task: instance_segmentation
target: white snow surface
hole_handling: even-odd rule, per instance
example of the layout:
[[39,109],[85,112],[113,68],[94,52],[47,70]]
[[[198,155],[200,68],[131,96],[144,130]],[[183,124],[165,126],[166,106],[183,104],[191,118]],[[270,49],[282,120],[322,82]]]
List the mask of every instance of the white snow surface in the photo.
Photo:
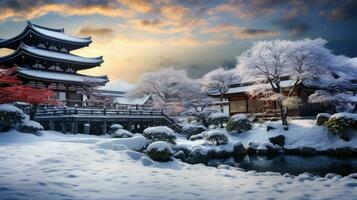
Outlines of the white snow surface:
[[241,198],[249,200],[266,199],[336,199],[345,200],[352,199],[357,196],[357,185],[356,180],[349,177],[331,176],[327,177],[311,176],[305,173],[296,177],[270,172],[260,173],[253,171],[244,172],[240,169],[223,166],[216,168],[182,163],[176,160],[164,163],[155,162],[142,153],[131,151],[129,147],[120,149],[107,148],[104,144],[115,143],[121,143],[124,147],[131,142],[141,140],[137,137],[126,139],[114,139],[102,137],[79,135],[63,135],[53,132],[46,132],[40,137],[29,134],[19,133],[13,130],[6,133],[0,134],[0,189],[0,199],[44,200],[71,199],[85,199],[89,200],[100,199],[110,200],[123,199],[129,200],[176,199],[184,200],[199,199],[237,199]]
[[23,114],[23,111],[15,106],[10,104],[0,104],[0,111],[13,112]]
[[244,114],[236,114],[231,117],[234,121],[239,121],[247,119],[247,116]]
[[31,27],[36,31],[44,35],[46,35],[50,37],[67,41],[71,42],[88,43],[90,42],[90,40],[86,38],[75,37],[70,35],[68,35],[63,32],[58,32],[45,29],[42,28],[38,26],[35,25]]
[[88,63],[89,64],[96,63],[100,63],[104,61],[100,58],[88,58],[75,55],[67,53],[64,53],[56,51],[52,51],[38,48],[30,46],[24,45],[21,46],[26,50],[36,55],[42,56],[50,58],[58,59],[67,61],[72,62]]
[[142,132],[150,134],[155,133],[164,133],[168,135],[175,135],[173,130],[170,128],[166,126],[158,126],[154,127],[149,127],[147,128]]
[[169,143],[162,141],[157,141],[152,143],[147,147],[147,151],[150,151],[154,150],[159,151],[163,151],[167,150],[171,152],[172,151],[171,146]]
[[208,117],[211,119],[217,119],[229,117],[230,116],[226,113],[218,112],[214,113],[213,113]]
[[31,120],[25,120],[21,122],[21,125],[24,126],[29,126],[37,128],[38,130],[42,130],[44,129],[42,125],[39,123],[35,121]]
[[357,120],[357,114],[355,113],[347,113],[341,112],[343,113],[337,113],[332,115],[331,118],[340,119],[348,119]]
[[129,131],[124,129],[119,129],[115,131],[112,135],[112,137],[121,137],[126,138],[134,136],[132,135],[134,134]]
[[82,83],[87,81],[94,82],[103,83],[107,82],[107,79],[103,77],[86,76],[84,75],[79,74],[75,74],[56,72],[47,71],[39,70],[35,70],[27,68],[18,68],[18,70],[21,74],[28,75],[28,76],[40,78],[57,80],[62,81],[67,81],[78,82]]
[[113,124],[109,127],[112,129],[123,129],[123,126],[119,124]]

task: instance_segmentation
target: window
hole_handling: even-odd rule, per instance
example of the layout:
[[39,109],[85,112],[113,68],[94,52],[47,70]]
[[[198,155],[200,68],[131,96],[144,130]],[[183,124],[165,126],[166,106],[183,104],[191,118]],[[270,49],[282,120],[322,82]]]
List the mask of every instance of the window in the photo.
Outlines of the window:
[[58,92],[58,99],[61,100],[66,100],[66,93],[64,92]]
[[262,102],[256,99],[249,99],[248,102],[248,112],[262,112]]
[[230,112],[236,113],[241,112],[246,112],[246,100],[232,100],[234,101],[230,101]]

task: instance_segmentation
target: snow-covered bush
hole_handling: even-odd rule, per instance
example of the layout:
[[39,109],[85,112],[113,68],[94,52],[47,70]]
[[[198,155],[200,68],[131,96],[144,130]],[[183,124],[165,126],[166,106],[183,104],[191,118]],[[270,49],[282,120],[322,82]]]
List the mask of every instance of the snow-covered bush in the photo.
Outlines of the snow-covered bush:
[[12,105],[8,104],[0,104],[0,132],[7,131],[12,127],[16,127],[21,121],[25,119],[25,115],[22,110]]
[[39,123],[35,121],[29,120],[25,120],[19,125],[18,130],[20,132],[36,134],[39,134],[39,130],[40,131],[44,130],[43,126]]
[[170,143],[175,144],[176,136],[175,137],[174,132],[172,129],[165,126],[159,126],[155,127],[151,127],[147,128],[143,131],[143,136],[152,141],[165,141]]
[[225,132],[217,130],[211,130],[204,133],[204,135],[205,139],[211,143],[217,145],[227,144],[228,142],[228,138],[225,133]]
[[238,132],[238,133],[249,130],[252,128],[253,123],[249,120],[247,116],[243,114],[236,114],[235,116],[234,114],[228,122],[226,128],[229,132]]
[[169,161],[172,153],[171,145],[169,143],[162,141],[158,141],[151,143],[147,148],[147,153],[149,156],[151,158],[156,161],[162,162]]
[[120,129],[123,129],[123,126],[119,124],[112,124],[109,129],[109,133],[112,134],[116,131]]
[[215,112],[217,113],[212,113],[208,118],[208,123],[211,124],[216,125],[220,125],[222,128],[224,123],[227,123],[230,118],[228,114],[220,112]]
[[204,108],[203,110],[199,111],[193,110],[184,112],[183,114],[191,117],[195,117],[196,118],[198,122],[207,127],[208,127],[209,124],[208,121],[209,116],[213,113],[217,113],[221,111],[219,109],[211,108]]
[[316,125],[320,126],[324,125],[325,122],[328,121],[331,115],[327,113],[319,113],[316,118]]
[[329,130],[329,131],[336,135],[337,135],[342,139],[346,141],[347,141],[350,139],[348,135],[348,134],[351,130],[352,129],[357,129],[357,114],[345,113],[337,113],[333,115],[332,115],[328,121],[326,123],[325,121],[325,125]]
[[205,126],[197,124],[188,124],[184,126],[183,125],[182,132],[185,136],[186,135],[187,138],[190,138],[191,136],[199,134],[205,131],[207,131],[207,128]]
[[118,129],[113,133],[110,135],[114,138],[129,138],[133,136],[133,133],[130,132],[124,129]]

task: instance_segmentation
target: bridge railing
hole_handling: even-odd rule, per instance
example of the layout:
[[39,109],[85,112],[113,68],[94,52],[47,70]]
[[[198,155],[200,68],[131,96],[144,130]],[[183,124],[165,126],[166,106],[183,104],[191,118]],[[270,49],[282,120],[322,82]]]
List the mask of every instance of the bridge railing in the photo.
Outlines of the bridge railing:
[[96,116],[103,115],[108,115],[112,116],[119,115],[137,115],[144,116],[142,115],[153,116],[162,116],[166,117],[168,116],[164,115],[162,111],[150,110],[130,110],[108,109],[105,108],[101,109],[79,108],[70,108],[65,107],[61,108],[57,108],[39,109],[36,114],[37,117],[47,116],[51,116],[72,115],[83,115],[87,116],[96,115]]

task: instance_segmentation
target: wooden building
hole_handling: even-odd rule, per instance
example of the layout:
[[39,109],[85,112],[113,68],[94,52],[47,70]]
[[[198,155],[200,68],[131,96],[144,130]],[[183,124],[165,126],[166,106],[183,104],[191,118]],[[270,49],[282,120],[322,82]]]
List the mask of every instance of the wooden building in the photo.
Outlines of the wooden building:
[[57,98],[62,101],[68,106],[78,105],[81,106],[83,101],[89,98],[85,91],[90,87],[104,85],[109,81],[107,76],[90,76],[77,73],[78,71],[93,68],[101,65],[104,62],[102,56],[93,58],[88,58],[75,55],[70,53],[70,51],[82,48],[88,46],[92,42],[90,37],[84,38],[71,36],[65,33],[63,29],[57,29],[49,28],[37,25],[29,21],[23,31],[17,35],[9,39],[0,40],[0,48],[5,48],[15,50],[10,54],[0,58],[0,65],[8,68],[16,66],[17,70],[15,75],[22,80],[24,84],[39,88],[49,88],[57,93]]
[[[240,113],[254,113],[259,116],[259,115],[269,117],[277,116],[279,113],[278,107],[275,101],[259,99],[254,97],[249,94],[254,88],[253,83],[235,83],[230,86],[230,90],[226,93],[225,98],[228,99],[229,105],[229,114],[232,115]],[[308,101],[308,97],[320,88],[315,85],[306,83],[302,83],[297,87],[295,91],[292,95],[296,101],[292,101],[288,103],[287,108],[287,112],[288,116],[314,116],[318,113],[323,112],[334,112],[334,108],[331,104],[309,103]],[[294,83],[294,81],[288,79],[286,76],[285,79],[281,81],[281,86],[286,93],[287,94]],[[213,92],[210,96],[217,97]],[[266,83],[267,88],[270,88],[268,84]]]

